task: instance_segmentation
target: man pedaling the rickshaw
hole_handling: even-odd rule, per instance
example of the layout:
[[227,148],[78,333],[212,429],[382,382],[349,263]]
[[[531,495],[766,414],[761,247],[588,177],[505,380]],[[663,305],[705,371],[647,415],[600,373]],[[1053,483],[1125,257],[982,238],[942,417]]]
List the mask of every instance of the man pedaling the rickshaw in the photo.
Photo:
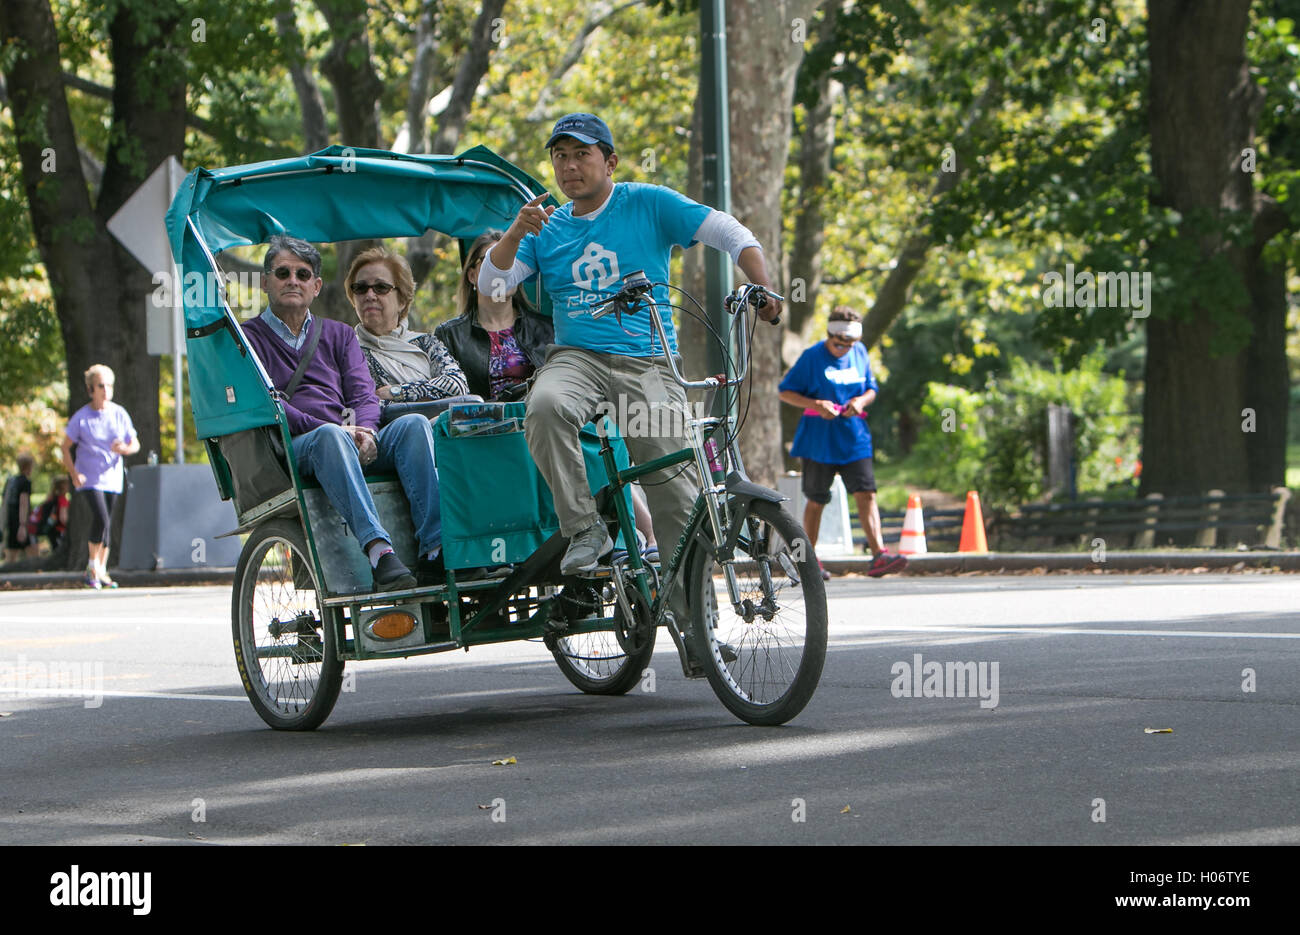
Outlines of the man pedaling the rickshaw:
[[[619,425],[633,459],[641,464],[685,447],[686,397],[661,355],[648,321],[592,317],[593,308],[618,289],[623,274],[642,269],[651,282],[668,282],[671,247],[703,243],[728,253],[752,283],[771,289],[762,249],[754,235],[731,216],[697,203],[666,187],[612,181],[618,161],[609,127],[593,114],[577,113],[559,119],[547,143],[557,184],[570,201],[559,208],[541,206],[546,194],[523,206],[502,238],[483,259],[477,284],[483,294],[502,294],[537,275],[552,300],[556,345],[551,349],[528,397],[525,430],[529,451],[552,492],[562,534],[570,540],[560,568],[566,576],[591,571],[613,544],[586,483],[578,430],[611,403],[616,413],[629,412],[626,402],[682,417],[650,419],[651,431],[638,433]],[[643,482],[659,544],[672,546],[683,532],[699,488],[676,466],[648,476]],[[665,287],[658,286],[653,295],[674,355],[678,349]],[[769,321],[779,318],[782,302],[771,296],[759,316]]]
[[[310,243],[279,234],[270,239],[260,282],[268,297],[268,309],[241,327],[283,400],[299,473],[315,477],[366,553],[371,563],[375,587],[383,592],[416,586],[418,580],[393,552],[390,535],[382,526],[363,473],[363,465],[397,473],[409,501],[420,557],[416,570],[421,584],[438,584],[443,580],[439,494],[432,435],[426,416],[407,414],[378,429],[380,403],[354,329],[340,322],[311,315],[310,306],[322,289],[320,253]],[[287,399],[282,395],[299,373],[296,387]]]

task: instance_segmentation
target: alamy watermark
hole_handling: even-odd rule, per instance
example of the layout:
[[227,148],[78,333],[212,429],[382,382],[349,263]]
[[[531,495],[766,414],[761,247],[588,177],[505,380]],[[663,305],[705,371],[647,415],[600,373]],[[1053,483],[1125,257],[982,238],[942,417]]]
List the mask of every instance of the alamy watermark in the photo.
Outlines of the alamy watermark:
[[600,416],[606,416],[617,425],[622,436],[636,438],[682,438],[686,436],[688,421],[705,419],[708,414],[702,402],[679,404],[668,401],[651,401],[643,398],[620,393],[615,401],[603,400],[597,405],[595,417],[599,431],[603,431],[603,423],[598,421]]
[[1076,272],[1074,264],[1067,262],[1064,273],[1049,271],[1043,275],[1043,301],[1047,308],[1126,308],[1131,310],[1133,319],[1147,318],[1151,312],[1152,278],[1151,272],[1103,272],[1094,274],[1090,271]]
[[74,863],[67,872],[56,872],[51,877],[50,905],[58,907],[130,907],[134,915],[148,915],[151,910],[151,872],[97,872],[83,871]]
[[148,299],[155,308],[171,308],[183,299],[185,305],[192,308],[199,307],[220,308],[224,302],[249,313],[249,317],[260,313],[264,294],[261,288],[261,271],[228,271],[223,274],[212,271],[189,271],[178,282],[171,272],[158,272],[153,275],[153,290]]
[[893,664],[890,671],[894,678],[890,690],[894,698],[980,698],[980,708],[996,708],[999,702],[999,662],[952,662],[924,661],[920,653],[914,655],[911,663],[900,661]]
[[82,697],[86,708],[99,708],[103,703],[104,666],[102,661],[79,663],[30,661],[21,653],[11,665],[0,660],[0,694],[22,697]]

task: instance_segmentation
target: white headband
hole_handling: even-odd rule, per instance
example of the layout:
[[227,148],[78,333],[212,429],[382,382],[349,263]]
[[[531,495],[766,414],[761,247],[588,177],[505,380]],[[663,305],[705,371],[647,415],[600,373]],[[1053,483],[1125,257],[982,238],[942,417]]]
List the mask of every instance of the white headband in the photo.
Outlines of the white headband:
[[828,323],[828,334],[835,335],[851,338],[855,340],[860,339],[862,334],[862,326],[860,321],[846,321],[836,320]]

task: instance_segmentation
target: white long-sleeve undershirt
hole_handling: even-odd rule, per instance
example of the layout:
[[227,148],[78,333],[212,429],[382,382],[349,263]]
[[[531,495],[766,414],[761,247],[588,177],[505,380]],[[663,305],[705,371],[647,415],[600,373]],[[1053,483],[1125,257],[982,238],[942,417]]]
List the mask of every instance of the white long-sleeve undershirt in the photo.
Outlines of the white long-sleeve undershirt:
[[[733,263],[738,263],[740,254],[750,246],[762,248],[754,234],[732,216],[712,208],[693,236],[693,240],[727,253],[731,256]],[[534,268],[517,258],[509,270],[500,269],[492,261],[493,246],[484,256],[480,269],[478,284],[479,291],[489,295],[502,295],[526,280],[536,272]],[[608,197],[601,206],[589,214],[580,217],[584,220],[593,220],[600,215],[610,201]]]

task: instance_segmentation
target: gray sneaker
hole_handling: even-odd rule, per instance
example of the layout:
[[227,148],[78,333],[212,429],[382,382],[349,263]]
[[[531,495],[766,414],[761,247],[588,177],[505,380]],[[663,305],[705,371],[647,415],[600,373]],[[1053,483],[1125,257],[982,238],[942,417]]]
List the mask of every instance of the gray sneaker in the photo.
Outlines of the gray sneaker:
[[607,532],[603,522],[598,522],[572,536],[561,563],[561,573],[566,576],[589,572],[598,567],[600,557],[613,549],[613,542]]

